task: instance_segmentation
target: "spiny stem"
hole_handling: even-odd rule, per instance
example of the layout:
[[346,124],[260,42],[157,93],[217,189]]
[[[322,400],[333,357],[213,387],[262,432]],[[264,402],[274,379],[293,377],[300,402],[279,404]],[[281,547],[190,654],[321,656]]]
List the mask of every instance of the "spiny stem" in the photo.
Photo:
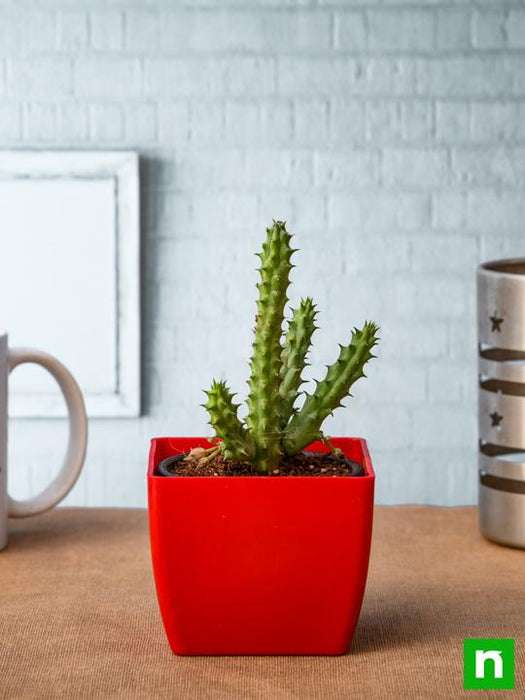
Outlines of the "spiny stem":
[[288,324],[288,328],[281,356],[282,364],[280,373],[281,381],[279,391],[281,398],[280,412],[281,418],[281,429],[285,428],[289,421],[294,409],[294,405],[299,395],[299,388],[303,382],[302,373],[306,363],[306,358],[311,342],[312,335],[316,328],[315,323],[316,310],[312,299],[308,298],[301,300],[299,308],[293,310],[292,317]]
[[276,221],[267,230],[267,236],[260,257],[260,281],[257,286],[259,293],[251,363],[251,375],[249,380],[248,411],[246,422],[255,447],[254,466],[258,471],[268,471],[278,464],[282,453],[280,415],[280,397],[281,343],[282,327],[289,283],[289,275],[292,265],[290,261],[293,251],[290,245],[290,237],[284,222]]
[[218,382],[214,381],[210,390],[206,392],[208,400],[204,405],[208,412],[211,424],[215,431],[216,436],[222,440],[221,448],[226,458],[236,461],[251,461],[255,453],[253,442],[248,432],[237,416],[238,405],[234,404],[232,394],[224,381]]
[[351,386],[360,378],[364,376],[363,368],[368,360],[373,357],[371,350],[377,342],[378,327],[372,322],[367,322],[361,331],[355,328],[349,346],[340,346],[340,354],[336,362],[329,366],[324,381],[318,382],[315,392],[307,397],[299,412],[294,415],[286,429],[284,447],[287,454],[295,454],[313,441],[320,438],[320,431],[323,421],[338,407],[342,405],[341,401],[349,394]]

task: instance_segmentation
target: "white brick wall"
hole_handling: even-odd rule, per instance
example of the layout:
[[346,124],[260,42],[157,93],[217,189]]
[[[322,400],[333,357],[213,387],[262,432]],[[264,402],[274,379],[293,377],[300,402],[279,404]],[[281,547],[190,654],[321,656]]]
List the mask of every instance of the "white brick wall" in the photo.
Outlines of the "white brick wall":
[[[320,373],[352,326],[372,317],[383,326],[380,356],[344,412],[339,411],[327,427],[330,433],[368,436],[377,467],[379,502],[474,503],[476,494],[475,266],[482,258],[523,254],[525,159],[525,5],[518,0],[497,2],[405,0],[199,0],[188,2],[165,0],[5,0],[0,7],[0,135],[2,148],[131,148],[140,151],[143,243],[144,417],[138,420],[92,421],[87,467],[68,503],[133,505],[145,503],[145,463],[150,435],[207,433],[201,390],[214,377],[225,377],[243,395],[254,308],[254,257],[266,224],[274,217],[287,219],[302,250],[297,259],[294,296],[313,294],[322,311],[310,376]],[[62,422],[22,421],[12,426],[12,487],[19,496],[37,488],[52,473],[64,435]]]

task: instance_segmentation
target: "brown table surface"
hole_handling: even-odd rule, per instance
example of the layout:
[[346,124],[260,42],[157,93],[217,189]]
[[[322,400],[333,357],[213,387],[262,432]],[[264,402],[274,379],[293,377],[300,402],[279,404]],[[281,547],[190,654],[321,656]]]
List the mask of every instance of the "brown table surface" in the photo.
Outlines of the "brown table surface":
[[[149,558],[146,512],[139,510],[99,509],[63,509],[22,521],[12,521],[9,548],[0,554],[0,698],[188,698],[297,699],[322,698],[436,698],[525,696],[525,552],[496,546],[479,537],[474,508],[377,507],[368,587],[358,629],[350,654],[340,657],[175,657],[167,647],[156,603]],[[516,691],[499,691],[462,691],[462,642],[464,637],[512,638],[516,640]]]

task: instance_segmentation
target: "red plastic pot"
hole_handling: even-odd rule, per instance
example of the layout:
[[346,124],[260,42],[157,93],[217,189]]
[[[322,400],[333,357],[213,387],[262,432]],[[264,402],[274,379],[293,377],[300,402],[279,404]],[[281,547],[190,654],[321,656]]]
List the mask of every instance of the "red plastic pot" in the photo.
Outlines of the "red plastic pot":
[[[357,438],[331,439],[349,458],[362,464],[366,475],[357,477],[164,477],[155,475],[156,466],[164,459],[197,446],[210,447],[204,438],[155,438],[151,444],[148,475],[149,520],[153,567],[160,610],[171,649],[181,655],[337,655],[348,650],[357,622],[364,594],[370,550],[373,513],[374,474],[365,441]],[[327,451],[322,443],[312,443],[309,450]]]

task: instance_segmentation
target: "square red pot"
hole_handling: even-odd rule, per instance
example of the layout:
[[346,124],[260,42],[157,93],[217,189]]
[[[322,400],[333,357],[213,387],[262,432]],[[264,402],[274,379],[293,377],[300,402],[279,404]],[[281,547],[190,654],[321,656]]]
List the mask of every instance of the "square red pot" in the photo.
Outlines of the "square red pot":
[[[148,475],[149,521],[153,565],[160,610],[171,649],[181,655],[337,655],[348,650],[357,622],[363,598],[369,560],[373,513],[374,474],[365,441],[358,438],[333,438],[332,442],[343,450],[346,456],[362,464],[366,475],[359,477],[165,477],[155,475],[156,466],[164,459],[198,446],[210,447],[204,438],[154,438],[151,444]],[[314,442],[308,450],[327,451],[323,444]]]

